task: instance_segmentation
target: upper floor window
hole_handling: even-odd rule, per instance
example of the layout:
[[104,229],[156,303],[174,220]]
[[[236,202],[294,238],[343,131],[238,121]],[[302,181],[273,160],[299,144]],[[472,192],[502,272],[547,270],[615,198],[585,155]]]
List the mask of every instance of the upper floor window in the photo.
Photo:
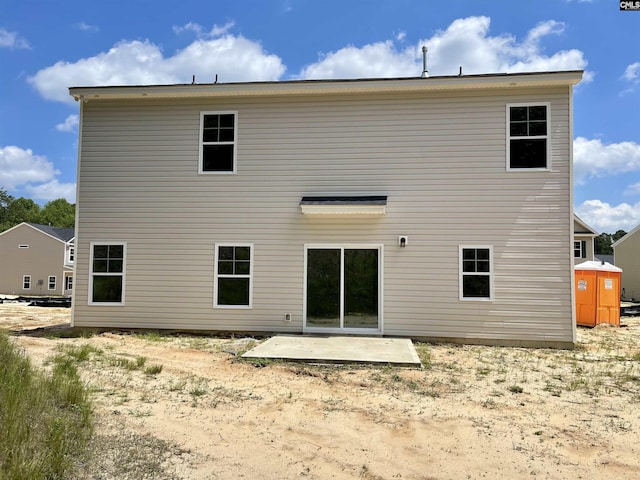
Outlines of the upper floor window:
[[236,173],[236,150],[237,128],[237,112],[226,112],[201,112],[200,141],[200,158],[199,173]]
[[68,259],[69,263],[73,263],[74,261],[75,251],[74,247],[70,247],[69,250]]
[[514,170],[530,169],[537,170],[548,170],[550,166],[549,116],[549,104],[507,104],[507,170]]

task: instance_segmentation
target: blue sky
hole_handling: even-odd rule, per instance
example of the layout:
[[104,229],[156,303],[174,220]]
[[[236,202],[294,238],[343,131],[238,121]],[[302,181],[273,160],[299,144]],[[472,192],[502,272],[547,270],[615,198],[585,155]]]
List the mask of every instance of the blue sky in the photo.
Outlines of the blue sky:
[[620,11],[618,0],[451,0],[435,2],[420,0],[243,0],[223,1],[111,0],[107,2],[44,0],[3,0],[0,9],[0,186],[16,197],[25,196],[42,204],[61,197],[75,203],[78,107],[66,90],[71,86],[176,83],[190,83],[193,74],[199,83],[212,82],[217,73],[220,82],[271,80],[419,76],[422,68],[421,46],[428,45],[430,75],[457,75],[460,64],[466,73],[483,73],[585,69],[585,78],[575,89],[574,103],[575,211],[599,232],[628,231],[640,223],[640,11]]

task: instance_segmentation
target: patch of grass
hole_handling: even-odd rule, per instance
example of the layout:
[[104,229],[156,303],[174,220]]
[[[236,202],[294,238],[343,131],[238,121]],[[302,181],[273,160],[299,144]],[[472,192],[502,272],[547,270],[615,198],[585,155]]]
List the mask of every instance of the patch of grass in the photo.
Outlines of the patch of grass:
[[431,353],[428,344],[422,343],[414,343],[414,346],[424,369],[432,369],[432,364]]
[[163,368],[164,367],[160,364],[155,364],[149,366],[145,368],[144,373],[149,376],[155,376],[162,372]]
[[512,385],[507,389],[512,393],[516,394],[520,394],[524,391],[522,387],[518,385]]
[[144,332],[135,332],[131,334],[132,336],[146,341],[153,342],[163,343],[171,341],[171,337],[168,336],[157,331],[146,331]]
[[51,339],[79,338],[89,338],[93,337],[96,333],[96,331],[92,329],[80,328],[67,328],[59,330],[49,331],[42,335],[44,338]]
[[130,371],[139,370],[143,368],[147,361],[146,357],[139,356],[134,359],[130,359],[123,357],[119,357],[115,356],[109,360],[109,365],[112,366],[123,368]]
[[65,362],[65,368],[56,368],[48,375],[34,368],[25,354],[12,344],[6,334],[0,332],[0,420],[2,424],[2,433],[0,437],[0,477],[17,480],[69,478],[74,468],[74,459],[84,451],[92,433],[91,405],[88,396],[88,391],[80,380],[75,369],[69,367],[70,363]]

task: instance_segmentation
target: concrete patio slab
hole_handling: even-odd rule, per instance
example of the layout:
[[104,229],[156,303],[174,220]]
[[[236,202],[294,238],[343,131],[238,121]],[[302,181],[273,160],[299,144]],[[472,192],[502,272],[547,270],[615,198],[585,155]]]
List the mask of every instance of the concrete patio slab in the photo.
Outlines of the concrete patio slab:
[[422,366],[413,344],[410,339],[344,336],[277,335],[269,339],[242,355],[245,358],[256,358],[283,359],[299,361],[325,363],[379,363],[418,367]]

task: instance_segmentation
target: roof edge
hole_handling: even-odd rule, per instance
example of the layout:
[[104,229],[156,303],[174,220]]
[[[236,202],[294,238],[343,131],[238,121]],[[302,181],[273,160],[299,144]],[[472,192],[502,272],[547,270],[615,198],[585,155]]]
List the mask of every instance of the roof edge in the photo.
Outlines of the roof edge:
[[611,245],[613,249],[614,248],[622,243],[628,238],[640,231],[640,224],[627,233],[622,237]]
[[393,92],[451,90],[462,90],[484,88],[508,88],[534,86],[573,86],[582,79],[583,70],[513,73],[500,73],[446,76],[358,79],[299,80],[192,84],[112,86],[79,86],[69,88],[69,94],[76,100],[147,98],[171,98],[245,96],[299,95],[343,93]]

